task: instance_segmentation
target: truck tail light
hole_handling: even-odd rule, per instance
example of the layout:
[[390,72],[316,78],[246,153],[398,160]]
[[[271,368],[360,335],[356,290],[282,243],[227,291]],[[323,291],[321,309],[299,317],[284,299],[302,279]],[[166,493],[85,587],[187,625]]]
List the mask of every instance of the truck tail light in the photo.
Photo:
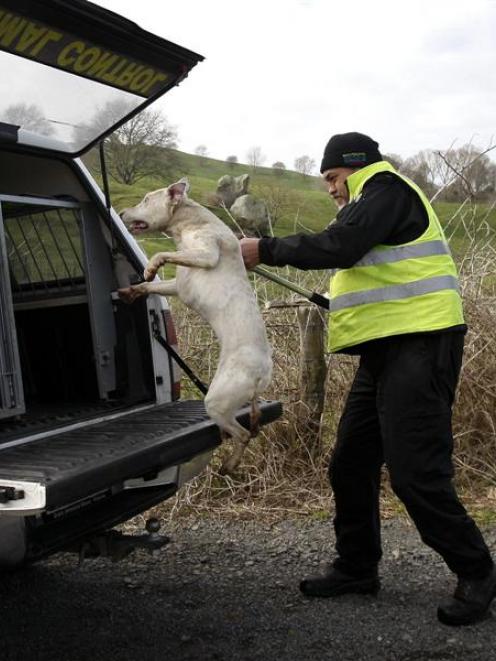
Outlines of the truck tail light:
[[[170,310],[167,309],[162,311],[165,330],[167,343],[176,351],[178,351],[176,330]],[[172,400],[175,401],[180,398],[181,384],[181,371],[179,367],[172,358],[169,357],[171,367],[172,379],[171,392]]]

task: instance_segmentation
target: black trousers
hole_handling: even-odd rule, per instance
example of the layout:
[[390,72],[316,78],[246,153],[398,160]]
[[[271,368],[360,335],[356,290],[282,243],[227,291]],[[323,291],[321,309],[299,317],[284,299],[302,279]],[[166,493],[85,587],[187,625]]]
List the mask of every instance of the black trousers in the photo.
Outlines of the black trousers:
[[452,458],[453,442],[451,420],[453,399],[462,361],[464,334],[460,332],[445,332],[437,334],[398,336],[375,343],[374,349],[363,352],[339,425],[336,444],[329,468],[330,480],[335,497],[336,567],[352,575],[361,576],[375,572],[381,556],[379,497],[381,465],[387,464],[393,490],[404,504],[425,543],[441,555],[451,570],[459,576],[473,578],[485,576],[493,566],[491,556],[479,530],[460,502],[452,484],[453,471]]

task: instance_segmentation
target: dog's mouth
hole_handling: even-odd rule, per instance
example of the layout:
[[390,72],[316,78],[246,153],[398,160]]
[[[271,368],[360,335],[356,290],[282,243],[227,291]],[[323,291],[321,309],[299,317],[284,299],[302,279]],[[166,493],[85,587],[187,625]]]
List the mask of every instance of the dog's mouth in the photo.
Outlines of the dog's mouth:
[[149,224],[144,221],[140,220],[135,220],[137,221],[132,221],[129,225],[129,231],[133,234],[137,234],[143,232],[147,230],[149,226],[147,225]]

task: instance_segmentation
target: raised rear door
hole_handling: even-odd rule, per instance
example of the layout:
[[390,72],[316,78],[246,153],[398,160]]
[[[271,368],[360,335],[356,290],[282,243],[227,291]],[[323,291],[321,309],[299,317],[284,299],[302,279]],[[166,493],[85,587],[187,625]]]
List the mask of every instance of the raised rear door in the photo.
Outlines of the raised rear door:
[[[17,134],[17,128],[39,136],[50,136],[52,150],[79,156],[181,82],[203,57],[144,30],[125,18],[85,0],[0,0],[0,68],[3,74],[0,78],[0,122],[11,126],[7,132],[13,140],[32,142],[32,137]],[[148,2],[150,12],[154,3]]]

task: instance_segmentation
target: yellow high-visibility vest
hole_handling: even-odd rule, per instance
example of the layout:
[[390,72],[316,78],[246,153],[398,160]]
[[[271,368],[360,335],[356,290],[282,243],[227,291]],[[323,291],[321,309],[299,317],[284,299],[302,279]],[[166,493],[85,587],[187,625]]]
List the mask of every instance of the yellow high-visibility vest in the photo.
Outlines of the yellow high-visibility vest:
[[398,245],[377,245],[350,268],[337,270],[331,278],[330,293],[329,350],[335,352],[375,339],[402,334],[437,330],[463,324],[464,320],[457,271],[455,264],[439,221],[428,199],[416,184],[396,171],[390,163],[382,161],[357,170],[346,179],[350,195],[350,204],[356,203],[367,180],[381,172],[391,172],[405,181],[418,195],[427,212],[429,223],[424,233],[413,241]]

